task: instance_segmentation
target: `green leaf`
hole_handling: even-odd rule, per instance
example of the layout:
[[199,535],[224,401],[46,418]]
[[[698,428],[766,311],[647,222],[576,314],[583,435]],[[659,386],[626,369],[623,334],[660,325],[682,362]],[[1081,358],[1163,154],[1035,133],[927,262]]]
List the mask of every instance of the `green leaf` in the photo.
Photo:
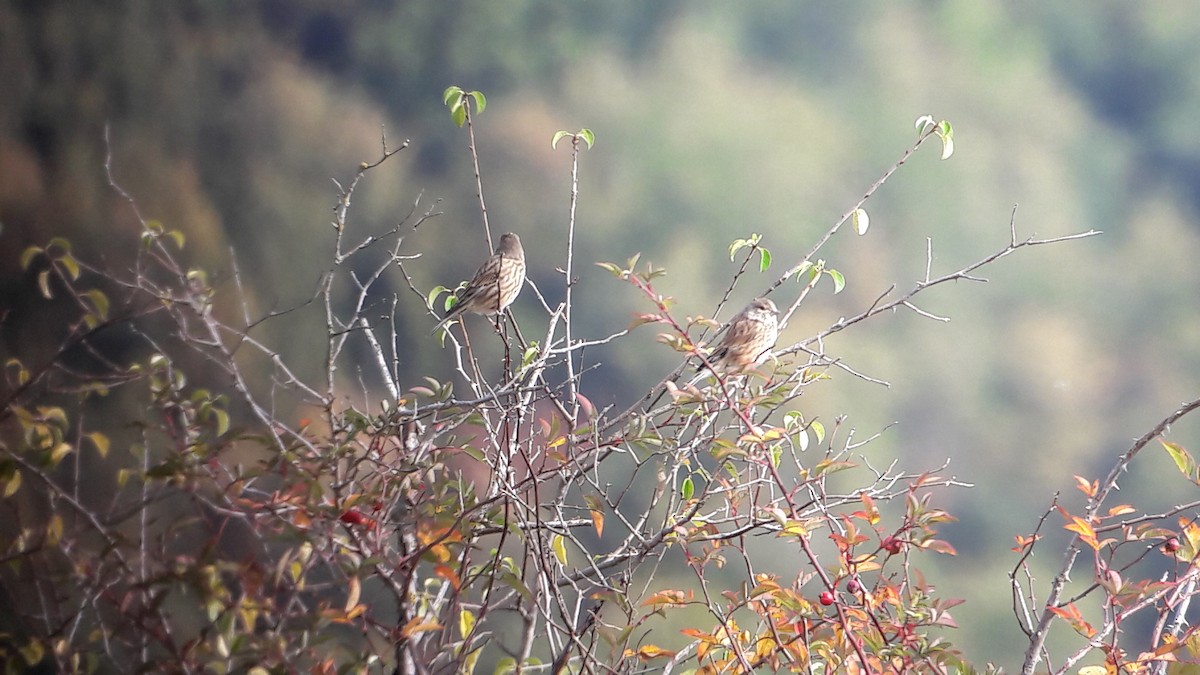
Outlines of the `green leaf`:
[[606,262],[596,262],[595,265],[610,272],[614,276],[619,278],[623,276],[623,271],[617,264]]
[[564,130],[560,130],[553,135],[552,142],[552,149],[556,149],[558,143],[562,138],[573,135],[571,133]]
[[954,143],[952,137],[943,137],[943,151],[941,157],[942,161],[947,159],[954,153]]
[[443,97],[444,105],[449,106],[451,105],[452,100],[456,98],[461,99],[464,90],[457,86],[449,86],[444,90]]
[[814,433],[818,444],[823,443],[825,436],[825,429],[822,423],[814,420],[809,427]]
[[432,308],[436,300],[442,293],[449,292],[449,289],[443,286],[439,285],[429,291],[426,297],[428,307]]
[[95,313],[102,319],[108,319],[109,301],[106,295],[101,291],[97,289],[91,289],[81,294],[88,298],[95,310]]
[[[810,261],[804,261],[796,270],[794,273],[799,283],[806,283],[803,279],[804,273],[809,271],[814,268],[814,264]],[[810,279],[811,281],[811,274]]]
[[72,280],[77,280],[80,275],[80,266],[73,256],[66,252],[58,261],[60,263],[65,267],[69,275]]
[[225,435],[228,431],[230,427],[230,420],[228,412],[219,408],[213,408],[212,411],[216,418],[217,422],[217,428],[216,433],[218,437]]
[[954,152],[953,135],[953,130],[951,125],[948,121],[944,120],[938,124],[937,133],[941,139],[943,144],[942,160],[948,159]]
[[834,285],[834,293],[836,294],[841,292],[845,286],[845,278],[840,272],[834,269],[830,269],[825,272],[832,278]]
[[1160,442],[1171,457],[1180,471],[1190,480],[1194,483],[1200,484],[1197,474],[1197,466],[1195,460],[1185,448],[1177,444],[1159,438]]
[[[19,652],[27,665],[34,666],[40,663],[45,656],[45,651],[41,642],[36,639],[32,639],[28,642],[19,648]],[[10,672],[16,672],[20,667],[19,665]]]
[[530,365],[539,354],[539,348],[536,342],[532,342],[522,355],[521,366],[522,369]]
[[180,230],[172,230],[166,234],[171,237],[175,243],[177,248],[181,250],[185,247],[185,236]]
[[452,109],[451,114],[452,121],[456,126],[461,128],[464,124],[466,120],[466,108],[460,105]]
[[932,115],[925,115],[918,117],[915,123],[915,128],[919,135],[924,135],[930,127],[934,125],[934,121]]
[[22,270],[27,270],[32,261],[40,254],[44,252],[43,248],[36,246],[30,246],[24,250],[20,258],[20,266]]
[[61,249],[61,255],[52,255],[52,257],[60,257],[70,255],[71,247],[69,240],[63,237],[54,237],[49,242],[46,248],[48,252],[54,249]]
[[474,99],[478,113],[482,113],[486,107],[487,104],[486,99],[483,93],[479,91],[473,91],[468,94]]
[[694,493],[694,484],[690,476],[684,479],[681,488],[681,495],[684,500],[690,500]]
[[869,227],[869,218],[867,212],[861,208],[857,208],[852,215],[852,224],[857,234],[861,235],[865,235]]
[[769,268],[771,264],[771,255],[768,249],[761,247],[759,249],[761,258],[760,259],[760,273],[766,272]]
[[30,378],[30,373],[24,367],[21,361],[15,358],[10,358],[5,362],[4,367],[5,371],[16,370],[16,375],[15,379],[18,386],[26,384]]
[[580,130],[578,135],[585,141],[590,150],[594,144],[595,140],[595,134],[589,128],[584,128]]
[[737,239],[732,242],[730,246],[729,253],[730,262],[734,260],[736,252],[743,247],[749,245],[749,241],[745,239]]
[[812,468],[812,476],[816,477],[821,475],[834,473],[856,467],[855,463],[847,461],[836,461],[829,459],[824,459]]

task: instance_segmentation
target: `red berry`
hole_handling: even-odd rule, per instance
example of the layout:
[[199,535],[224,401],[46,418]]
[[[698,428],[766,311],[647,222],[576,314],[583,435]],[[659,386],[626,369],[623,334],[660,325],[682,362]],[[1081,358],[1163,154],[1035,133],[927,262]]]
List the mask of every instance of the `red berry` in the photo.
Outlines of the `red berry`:
[[361,525],[368,520],[362,513],[355,509],[348,509],[340,515],[339,520],[344,523]]
[[1171,537],[1164,543],[1163,548],[1166,553],[1175,553],[1180,549],[1181,545],[1179,541],[1176,537]]
[[882,548],[892,555],[898,554],[902,551],[903,542],[889,535],[890,536],[885,537],[882,543]]
[[861,582],[856,578],[852,578],[847,581],[846,587],[847,591],[853,594],[858,593],[862,588]]
[[828,590],[824,590],[819,596],[819,600],[822,605],[827,606],[832,605],[835,601],[835,597],[833,593]]

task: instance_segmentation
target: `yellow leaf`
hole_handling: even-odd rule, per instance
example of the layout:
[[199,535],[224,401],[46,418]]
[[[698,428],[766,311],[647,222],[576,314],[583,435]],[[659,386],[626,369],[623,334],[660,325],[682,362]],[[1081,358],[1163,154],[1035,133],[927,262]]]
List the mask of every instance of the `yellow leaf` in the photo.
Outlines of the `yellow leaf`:
[[464,609],[460,610],[459,619],[459,626],[460,636],[465,639],[471,634],[476,623],[476,618],[474,614],[468,610]]
[[52,518],[47,528],[47,537],[46,542],[48,546],[57,546],[62,537],[64,526],[61,516],[55,514]]
[[19,470],[14,470],[12,475],[5,483],[3,495],[4,499],[10,497],[17,492],[21,484],[21,474]]
[[243,625],[243,630],[248,634],[254,633],[258,612],[257,608],[249,607],[241,607],[238,612],[241,621]]
[[344,620],[346,621],[350,621],[365,613],[367,606],[360,603],[345,613]]
[[559,534],[555,534],[551,540],[551,547],[560,563],[565,566],[568,564],[568,558],[565,540],[565,537]]
[[433,545],[429,550],[429,555],[439,562],[445,562],[451,559],[451,553],[448,547],[442,544]]
[[107,456],[110,446],[110,442],[107,436],[99,431],[88,433],[86,437],[91,440],[101,458],[105,458]]
[[71,453],[73,449],[67,442],[62,442],[53,448],[50,455],[50,461],[52,466],[57,466],[66,455]]
[[346,601],[343,609],[348,612],[355,608],[358,605],[361,593],[361,581],[356,577],[350,577],[348,581],[348,592]]

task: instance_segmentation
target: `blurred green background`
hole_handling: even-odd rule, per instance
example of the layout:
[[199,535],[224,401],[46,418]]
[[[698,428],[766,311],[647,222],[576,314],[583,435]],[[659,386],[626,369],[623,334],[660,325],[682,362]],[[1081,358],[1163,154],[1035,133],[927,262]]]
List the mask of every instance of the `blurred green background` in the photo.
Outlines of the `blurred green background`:
[[[899,422],[863,452],[879,466],[893,459],[915,472],[950,460],[949,473],[977,487],[946,492],[936,501],[961,520],[943,531],[960,556],[919,562],[944,594],[969,600],[954,612],[962,628],[950,636],[973,661],[1014,665],[1022,645],[1007,584],[1014,534],[1029,533],[1057,490],[1075,507],[1074,475],[1101,476],[1131,441],[1200,389],[1200,273],[1193,262],[1200,251],[1200,28],[1190,2],[1061,1],[621,2],[538,0],[85,2],[0,1],[0,309],[4,356],[41,354],[61,329],[46,319],[16,258],[25,246],[68,235],[82,257],[120,267],[134,249],[139,225],[106,183],[104,129],[110,128],[113,173],[147,216],[188,234],[187,263],[210,270],[222,302],[235,298],[233,250],[255,315],[310,298],[331,257],[334,184],[380,153],[380,134],[412,146],[367,177],[351,208],[349,241],[386,231],[419,202],[445,212],[410,235],[403,251],[424,253],[408,267],[420,289],[457,284],[486,255],[465,132],[452,126],[440,94],[451,83],[486,93],[489,107],[475,122],[492,231],[517,231],[533,263],[531,277],[551,302],[560,300],[570,182],[569,151],[549,147],[554,131],[592,128],[598,144],[582,156],[578,230],[578,334],[598,338],[624,326],[645,300],[591,264],[636,254],[670,270],[657,288],[677,298],[680,313],[710,313],[736,268],[726,257],[730,241],[760,231],[777,262],[768,274],[744,279],[734,296],[738,306],[796,261],[915,138],[912,122],[925,113],[954,123],[957,153],[944,163],[933,146],[918,154],[866,205],[873,225],[865,238],[840,233],[821,255],[849,279],[843,294],[820,285],[780,341],[789,344],[869,305],[892,282],[905,290],[924,274],[926,237],[933,238],[934,274],[960,268],[1003,247],[1013,206],[1019,236],[1053,237],[1098,228],[1102,237],[1021,252],[982,272],[990,284],[959,283],[918,297],[919,307],[954,319],[944,325],[907,312],[878,318],[827,341],[830,354],[893,386],[886,388],[842,375],[812,388],[800,405],[809,417],[846,416],[861,438]],[[597,405],[628,403],[678,363],[644,328],[614,348],[589,351],[588,361],[604,363],[583,388]],[[401,296],[405,376],[453,376],[430,331],[432,320],[398,274],[388,281]],[[1151,511],[1196,495],[1154,447],[1122,484],[1121,500]],[[310,376],[320,365],[324,325],[316,313],[264,331]],[[532,323],[542,312],[529,292],[517,302],[517,313]],[[1197,448],[1198,425],[1185,420],[1172,439]],[[1044,584],[1059,556],[1050,545],[1036,559]],[[791,283],[774,297],[789,302],[801,288]]]

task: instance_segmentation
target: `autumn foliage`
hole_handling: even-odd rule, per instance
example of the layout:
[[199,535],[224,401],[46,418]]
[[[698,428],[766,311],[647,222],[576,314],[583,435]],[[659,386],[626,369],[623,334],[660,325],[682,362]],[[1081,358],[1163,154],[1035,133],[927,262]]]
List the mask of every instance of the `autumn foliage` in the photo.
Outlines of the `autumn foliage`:
[[[422,302],[433,326],[454,286],[419,287],[405,236],[437,212],[419,204],[391,231],[357,232],[348,216],[355,186],[409,144],[390,147],[385,137],[380,156],[362,164],[336,195],[328,269],[309,304],[250,316],[236,275],[218,284],[188,264],[185,232],[142,217],[109,166],[111,186],[141,228],[130,266],[78,260],[67,240],[55,239],[22,255],[29,288],[62,317],[59,343],[46,353],[15,354],[6,360],[0,443],[0,582],[9,619],[0,625],[0,649],[10,672],[45,663],[66,672],[159,670],[177,672],[838,672],[971,672],[953,641],[955,599],[942,597],[920,569],[928,557],[956,555],[938,529],[953,517],[937,505],[943,490],[966,488],[940,467],[873,466],[846,420],[806,416],[803,393],[858,374],[825,352],[826,339],[852,339],[854,326],[892,311],[922,312],[913,298],[1024,248],[1090,236],[1018,240],[956,271],[927,277],[812,335],[781,340],[769,361],[754,370],[687,381],[731,312],[728,297],[772,270],[772,252],[757,234],[729,246],[738,268],[710,316],[678,316],[662,271],[639,262],[584,261],[570,247],[559,261],[529,260],[565,272],[559,301],[540,288],[541,324],[470,317],[435,337],[397,324],[395,302]],[[1013,581],[1019,622],[1030,637],[1029,672],[1040,661],[1059,672],[1098,655],[1107,672],[1142,672],[1153,663],[1190,658],[1196,641],[1174,612],[1194,594],[1200,536],[1193,503],[1164,514],[1143,514],[1131,505],[1103,506],[1122,468],[1165,429],[1165,420],[1104,480],[1079,480],[1089,506],[1079,514],[1057,506],[1073,539],[1065,572],[1085,553],[1094,579],[1055,580],[1046,598],[1025,565],[1041,534],[1018,536]],[[864,203],[909,156],[929,141],[953,152],[951,126],[926,117],[917,121],[917,142],[793,264],[766,284],[786,323],[812,293],[841,291],[846,278],[817,254],[832,236],[870,235]],[[666,377],[650,391],[631,392],[629,407],[598,408],[585,392],[593,368],[584,351],[636,331],[658,330]],[[571,288],[594,263],[607,272],[588,279],[629,293],[632,325],[599,337],[573,334]],[[326,347],[315,374],[283,358],[283,346],[259,338],[261,325],[315,310]],[[442,340],[453,378],[404,375],[397,366],[409,335]],[[476,159],[472,117],[484,109],[482,94],[451,88],[444,99]],[[1156,616],[1143,650],[1125,651],[1118,637],[1129,616]],[[554,136],[570,142],[573,178],[596,135],[584,130]],[[1051,625],[1068,627],[1081,638],[1054,659],[1045,639]],[[1182,472],[1196,481],[1196,465],[1183,447],[1164,443]],[[380,299],[380,279],[398,273],[407,291]],[[574,180],[565,227],[573,232],[579,188]],[[492,238],[481,196],[482,240]],[[1146,571],[1165,560],[1170,570],[1159,578]],[[1099,598],[1101,609],[1084,609],[1083,598]]]

